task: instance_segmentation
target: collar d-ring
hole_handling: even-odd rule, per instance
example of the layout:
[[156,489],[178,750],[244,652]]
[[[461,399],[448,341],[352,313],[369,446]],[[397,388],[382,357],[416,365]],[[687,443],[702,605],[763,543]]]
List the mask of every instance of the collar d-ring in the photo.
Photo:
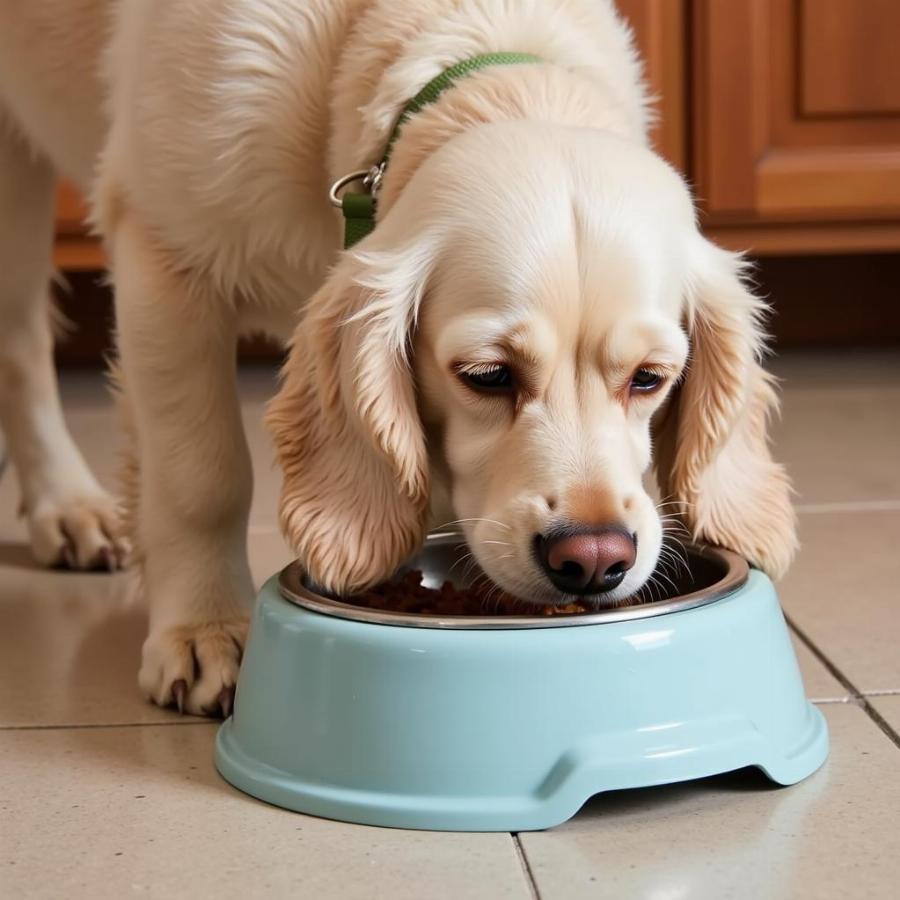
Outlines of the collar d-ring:
[[386,164],[383,162],[368,169],[357,170],[343,176],[333,183],[329,191],[329,201],[335,208],[343,208],[343,201],[340,192],[349,185],[355,182],[360,181],[372,197],[376,196],[380,186]]

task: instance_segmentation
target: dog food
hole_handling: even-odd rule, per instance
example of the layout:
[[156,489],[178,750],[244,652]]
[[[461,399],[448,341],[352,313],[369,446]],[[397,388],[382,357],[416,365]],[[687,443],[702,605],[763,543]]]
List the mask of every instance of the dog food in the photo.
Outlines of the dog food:
[[593,611],[581,603],[575,602],[562,606],[551,605],[536,607],[502,592],[485,578],[464,589],[458,588],[446,580],[440,588],[430,588],[422,584],[422,571],[413,570],[400,577],[348,598],[354,605],[374,609],[411,614],[451,616],[514,616],[534,615],[552,616],[581,614]]

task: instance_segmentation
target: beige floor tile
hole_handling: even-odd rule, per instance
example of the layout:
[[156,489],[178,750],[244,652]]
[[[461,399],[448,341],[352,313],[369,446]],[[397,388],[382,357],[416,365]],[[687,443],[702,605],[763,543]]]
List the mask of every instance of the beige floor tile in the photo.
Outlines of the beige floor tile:
[[[25,525],[17,517],[18,489],[11,470],[0,477],[0,726],[112,724],[143,722],[169,722],[179,717],[145,703],[137,690],[136,677],[147,619],[139,603],[129,602],[128,580],[123,576],[46,572],[34,567],[27,549]],[[274,370],[256,366],[241,372],[242,410],[257,479],[249,544],[252,571],[258,585],[289,561],[289,554],[277,530],[278,479],[273,469],[271,450],[261,424],[264,403],[274,384]],[[61,387],[69,428],[99,479],[110,489],[115,488],[120,444],[115,407],[98,373],[71,371],[62,374]]]
[[8,553],[0,565],[0,726],[95,724],[135,722],[166,722],[178,716],[145,704],[137,688],[137,673],[146,626],[144,611],[127,602],[124,576],[48,572],[32,569],[25,550],[20,548],[21,566],[10,564]]
[[787,389],[811,389],[826,390],[867,389],[879,386],[900,389],[900,360],[896,348],[865,348],[860,349],[810,350],[794,350],[774,356],[766,362],[766,368],[773,372]]
[[697,782],[596,796],[571,822],[552,831],[520,836],[542,900],[643,897],[699,900],[729,898],[845,900],[850,897],[894,898],[900,876],[897,810],[900,805],[900,752],[858,706],[826,703],[823,707],[832,732],[832,754],[825,767],[805,782],[787,789],[774,789],[752,771]]
[[864,513],[819,514],[801,517],[801,537],[803,548],[797,560],[778,588],[786,613],[839,670],[862,692],[900,689],[900,517],[900,511],[872,511]]
[[900,694],[871,696],[866,699],[884,719],[897,736],[900,737]]
[[792,641],[798,661],[807,695],[811,700],[822,702],[845,701],[848,696],[848,692],[829,671],[825,666],[796,635],[792,634]]
[[[64,411],[69,429],[95,474],[106,487],[112,490],[115,486],[118,468],[118,453],[121,447],[117,417],[112,397],[106,388],[103,376],[99,372],[74,370],[62,373],[60,383]],[[19,494],[13,471],[10,466],[0,479],[0,541],[24,540],[25,530],[17,518]]]
[[831,503],[900,501],[900,468],[896,464],[900,454],[900,353],[861,355],[854,354],[793,355],[776,362],[773,368],[783,379],[782,417],[773,427],[777,457],[787,464],[798,490],[800,506]]
[[[33,565],[25,547],[8,544],[0,547],[0,727],[44,725],[95,725],[178,721],[179,716],[146,703],[138,691],[136,678],[147,620],[141,604],[130,598],[129,576],[41,571]],[[271,531],[249,536],[251,567],[258,585],[288,562],[290,557],[279,534]]]
[[[112,491],[116,490],[119,470],[119,455],[124,446],[114,405],[99,372],[63,371],[60,382],[64,408],[70,432],[101,483]],[[274,466],[272,449],[262,423],[265,402],[275,389],[275,371],[272,367],[252,366],[241,370],[239,380],[243,419],[255,474],[254,497],[251,512],[251,524],[269,528],[277,526],[277,510],[280,480]],[[26,532],[16,513],[20,494],[11,467],[0,479],[0,543],[23,543],[26,538]]]
[[250,554],[251,571],[256,585],[260,586],[269,578],[286,566],[293,558],[278,530],[273,525],[261,530],[254,529],[251,525],[251,532],[248,543]]
[[385,897],[393,900],[528,899],[528,883],[509,834],[450,834],[411,832],[348,825],[291,814],[243,796],[219,778],[212,764],[213,725],[143,726],[130,728],[0,731],[0,896],[12,898],[118,898],[134,895],[173,898],[309,897],[319,900]]

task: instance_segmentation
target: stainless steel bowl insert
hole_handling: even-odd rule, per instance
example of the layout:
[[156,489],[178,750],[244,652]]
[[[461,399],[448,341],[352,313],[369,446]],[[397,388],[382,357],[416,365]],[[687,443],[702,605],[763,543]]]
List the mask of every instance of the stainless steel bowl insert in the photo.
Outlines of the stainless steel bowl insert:
[[[601,610],[591,613],[556,616],[520,615],[448,616],[404,613],[361,607],[319,591],[311,584],[298,562],[291,563],[279,575],[279,586],[282,596],[289,601],[307,609],[330,616],[382,625],[446,629],[475,630],[519,629],[572,627],[649,618],[714,603],[746,584],[749,572],[747,562],[733,552],[719,548],[687,545],[690,577],[682,575],[678,593],[663,600]],[[465,566],[460,564],[461,557],[469,551],[461,534],[455,533],[436,533],[428,536],[422,550],[400,571],[422,570],[424,586],[437,588],[447,579],[460,588],[468,586],[472,579],[464,577]]]

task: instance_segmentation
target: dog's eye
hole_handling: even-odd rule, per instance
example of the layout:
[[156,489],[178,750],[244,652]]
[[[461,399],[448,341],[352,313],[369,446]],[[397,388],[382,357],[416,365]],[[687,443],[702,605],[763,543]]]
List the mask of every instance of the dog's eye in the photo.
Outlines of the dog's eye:
[[663,378],[661,374],[652,370],[644,368],[639,368],[632,376],[630,387],[633,392],[646,393],[653,391],[661,385]]
[[482,392],[502,392],[511,390],[513,386],[513,381],[511,369],[504,365],[491,365],[469,370],[460,370],[460,376],[467,385]]

